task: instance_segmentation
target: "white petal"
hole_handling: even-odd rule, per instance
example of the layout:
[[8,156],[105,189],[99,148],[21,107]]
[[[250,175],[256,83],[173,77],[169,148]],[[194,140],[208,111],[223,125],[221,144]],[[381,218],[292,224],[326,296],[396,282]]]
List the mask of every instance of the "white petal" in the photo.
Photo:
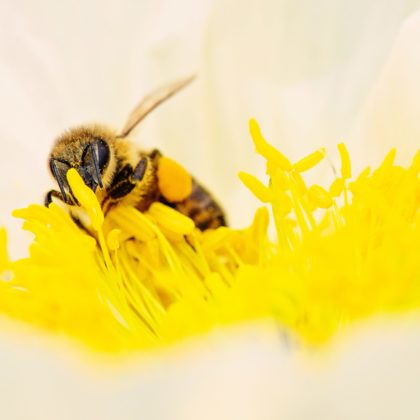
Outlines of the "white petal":
[[[259,120],[268,139],[295,160],[321,146],[334,146],[345,138],[355,159],[364,158],[365,146],[349,136],[358,120],[361,107],[385,62],[401,24],[416,2],[393,1],[387,2],[362,0],[350,2],[331,0],[316,2],[305,0],[294,2],[265,0],[257,2],[251,1],[224,0],[215,2],[203,40],[202,61],[199,80],[189,93],[195,99],[170,103],[157,118],[159,125],[157,131],[165,149],[180,159],[197,174],[222,198],[235,222],[242,224],[249,220],[256,205],[245,189],[238,188],[237,171],[246,169],[262,175],[263,170],[260,159],[256,158],[249,137],[247,122],[252,115]],[[319,177],[332,176],[330,169],[326,164]],[[167,67],[177,67],[177,58],[174,54]]]
[[226,329],[161,352],[157,352],[119,366],[81,360],[68,352],[72,347],[52,349],[40,336],[31,342],[16,333],[0,338],[0,357],[2,361],[2,374],[0,378],[0,399],[3,417],[11,420],[20,418],[31,419],[134,419],[141,418],[165,420],[214,419],[268,420],[283,419],[303,420],[404,419],[419,419],[418,389],[420,385],[420,365],[417,360],[420,349],[419,319],[404,321],[380,320],[346,335],[342,341],[334,343],[328,351],[310,353],[288,348],[278,329],[268,324]]
[[294,406],[290,418],[297,419],[341,420],[400,419],[414,420],[420,418],[420,407],[416,390],[420,387],[420,365],[418,361],[420,347],[419,318],[413,320],[409,318],[396,320],[386,319],[378,320],[355,330],[353,334],[347,334],[346,339],[339,346],[335,345],[331,350],[331,358],[325,358],[312,367],[312,372],[306,372],[300,385],[301,395],[300,406]]
[[[60,419],[136,419],[140,418],[181,420],[194,419],[260,419],[271,418],[274,398],[279,393],[284,396],[289,394],[290,383],[286,383],[286,377],[292,378],[288,364],[292,357],[284,346],[280,332],[273,326],[258,325],[254,327],[231,329],[180,345],[167,351],[158,352],[119,366],[93,363],[88,366],[73,355],[63,359],[63,348],[61,358],[39,338],[37,343],[16,335],[16,343],[11,339],[11,335],[0,339],[0,357],[3,366],[0,378],[0,401],[2,405],[2,417],[9,419],[25,418]],[[29,345],[32,351],[27,351]]]
[[[198,70],[199,78],[196,84],[174,99],[146,122],[136,136],[143,145],[158,145],[188,167],[217,193],[240,225],[248,221],[256,204],[235,178],[237,171],[247,169],[263,171],[253,152],[247,128],[247,121],[250,116],[258,117],[268,138],[296,159],[317,146],[336,143],[352,126],[358,114],[358,109],[384,60],[401,22],[410,9],[405,2],[395,0],[387,3],[358,1],[350,3],[325,0],[316,4],[307,0],[291,5],[284,1],[214,1],[129,1],[105,4],[94,1],[63,4],[47,0],[40,6],[29,1],[5,2],[2,15],[3,35],[0,41],[0,50],[4,63],[0,71],[0,84],[3,100],[1,107],[3,120],[0,132],[3,150],[9,158],[0,168],[2,179],[10,179],[2,193],[6,205],[1,206],[1,219],[10,224],[9,210],[42,199],[42,194],[51,183],[44,163],[53,138],[67,126],[88,121],[104,121],[119,127],[132,106],[141,95],[163,82]],[[238,213],[237,207],[249,209]]]
[[406,164],[410,162],[415,153],[420,146],[420,54],[418,46],[420,42],[420,13],[417,13],[405,23],[397,37],[389,57],[376,84],[372,88],[366,104],[361,123],[355,135],[358,140],[367,144],[370,158],[384,155],[391,147],[398,147],[400,161]]
[[[240,198],[232,193],[238,184],[233,173],[240,169],[258,168],[247,130],[247,117],[257,116],[270,140],[297,159],[311,148],[333,143],[352,129],[367,93],[381,68],[408,9],[404,1],[344,2],[332,1],[223,1],[215,2],[209,21],[205,22],[210,2],[131,1],[119,2],[5,2],[0,20],[2,27],[0,80],[2,121],[0,132],[3,155],[0,176],[7,184],[2,191],[1,219],[6,221],[9,210],[40,199],[49,184],[44,162],[53,137],[68,125],[91,120],[102,120],[118,127],[129,109],[149,88],[198,68],[201,80],[157,114],[139,132],[139,138],[154,137],[148,141],[163,146],[219,191],[234,215]],[[283,348],[276,331],[244,333],[242,339],[233,333],[231,339],[206,342],[180,355],[151,358],[149,366],[131,367],[132,372],[117,375],[104,373],[98,378],[83,365],[67,363],[42,346],[22,346],[21,337],[13,344],[5,334],[0,347],[2,410],[9,409],[10,418],[102,418],[156,418],[242,418],[246,419],[309,418],[397,418],[405,410],[413,410],[413,418],[418,418],[415,391],[418,387],[418,337],[416,330],[400,335],[396,329],[382,338],[373,333],[341,353],[326,371],[310,373]],[[416,124],[417,89],[405,84],[402,119],[415,129],[404,137],[416,140]],[[417,53],[402,46],[404,69],[417,66]],[[402,79],[391,77],[391,87],[397,92]],[[353,402],[364,397],[359,412]],[[393,375],[397,379],[387,384],[384,379]],[[349,380],[361,386],[350,387]],[[383,116],[394,116],[385,110]]]

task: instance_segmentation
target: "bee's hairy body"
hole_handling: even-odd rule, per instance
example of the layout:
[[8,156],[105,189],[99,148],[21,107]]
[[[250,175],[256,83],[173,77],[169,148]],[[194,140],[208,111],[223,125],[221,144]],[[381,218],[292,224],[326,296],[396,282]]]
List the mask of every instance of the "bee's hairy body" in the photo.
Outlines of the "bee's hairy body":
[[[193,219],[197,227],[203,230],[209,228],[215,228],[226,224],[224,213],[208,191],[201,186],[195,179],[191,178],[192,189],[187,196],[175,200],[170,195],[164,193],[159,186],[159,166],[162,155],[156,150],[149,152],[139,150],[127,135],[138,122],[157,105],[155,100],[134,117],[134,122],[129,120],[128,127],[123,133],[118,135],[114,130],[102,125],[87,125],[74,128],[66,132],[57,139],[54,145],[49,159],[50,169],[59,186],[60,191],[51,190],[46,196],[46,206],[55,197],[70,205],[78,204],[67,182],[66,173],[71,168],[75,168],[83,178],[85,182],[95,193],[105,213],[117,204],[130,205],[144,212],[154,201],[160,201],[174,208]],[[186,83],[171,90],[171,95]],[[166,95],[163,100],[170,96]]]

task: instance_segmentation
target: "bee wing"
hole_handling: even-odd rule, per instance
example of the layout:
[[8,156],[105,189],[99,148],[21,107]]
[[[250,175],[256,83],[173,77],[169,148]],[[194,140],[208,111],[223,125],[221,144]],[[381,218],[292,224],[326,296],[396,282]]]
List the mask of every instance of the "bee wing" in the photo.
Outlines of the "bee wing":
[[147,115],[162,103],[186,86],[195,78],[195,74],[186,78],[174,82],[158,89],[145,97],[133,110],[119,136],[124,137],[128,135]]

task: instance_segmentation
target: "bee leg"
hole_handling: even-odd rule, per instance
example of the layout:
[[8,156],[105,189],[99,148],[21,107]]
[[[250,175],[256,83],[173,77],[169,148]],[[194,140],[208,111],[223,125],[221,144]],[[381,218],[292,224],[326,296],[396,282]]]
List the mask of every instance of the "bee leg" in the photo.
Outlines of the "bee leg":
[[147,168],[148,160],[147,158],[142,158],[136,166],[133,171],[132,177],[133,181],[138,182],[142,180],[145,174]]
[[162,153],[157,149],[153,149],[149,154],[149,156],[152,160],[156,161],[159,160],[160,157],[162,157]]
[[131,192],[134,188],[136,184],[136,183],[131,181],[130,179],[125,179],[127,180],[122,181],[117,184],[113,185],[111,189],[108,191],[109,197],[109,198],[114,199],[119,199],[124,197]]
[[61,201],[66,204],[73,205],[78,205],[78,203],[76,199],[69,195],[65,195],[64,199],[60,191],[54,190],[50,190],[46,195],[44,201],[44,205],[47,207],[51,204],[53,200],[51,199],[55,198],[59,199]]
[[110,198],[114,199],[118,199],[123,197],[130,193],[134,188],[143,178],[145,174],[147,168],[148,158],[142,158],[133,170],[132,165],[126,165],[116,177],[117,181],[108,192]]
[[[61,192],[55,190],[51,190],[46,194],[45,199],[45,206],[48,207],[52,202],[53,197],[58,199],[63,202],[66,203],[61,194]],[[70,215],[73,221],[80,229],[84,231],[91,236],[92,236],[92,234],[90,230],[86,227],[78,217],[70,212]]]
[[61,192],[54,190],[50,190],[46,195],[44,200],[44,204],[47,208],[52,202],[53,197],[57,198],[65,203],[66,201],[62,196]]

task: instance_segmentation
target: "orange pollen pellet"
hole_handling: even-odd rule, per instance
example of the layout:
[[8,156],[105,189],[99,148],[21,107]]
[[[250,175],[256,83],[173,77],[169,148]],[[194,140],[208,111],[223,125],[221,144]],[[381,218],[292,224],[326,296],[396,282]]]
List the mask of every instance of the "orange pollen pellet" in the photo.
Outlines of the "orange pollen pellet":
[[169,158],[165,157],[161,157],[158,163],[157,178],[158,176],[158,184],[161,194],[170,202],[178,202],[187,198],[192,193],[192,177],[180,164]]

